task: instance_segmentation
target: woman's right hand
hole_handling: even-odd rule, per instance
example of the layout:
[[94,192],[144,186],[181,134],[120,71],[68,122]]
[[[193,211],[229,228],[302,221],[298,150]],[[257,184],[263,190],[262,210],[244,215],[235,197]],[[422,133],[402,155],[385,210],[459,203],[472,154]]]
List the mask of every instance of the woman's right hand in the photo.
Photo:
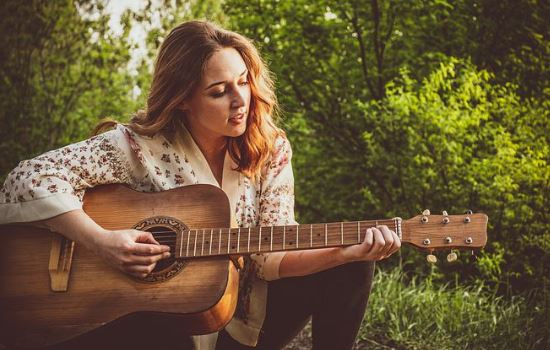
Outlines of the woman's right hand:
[[93,247],[96,253],[109,263],[124,272],[133,276],[140,278],[146,277],[152,271],[159,260],[170,257],[170,248],[165,245],[160,245],[154,238],[150,232],[129,229],[129,230],[104,231],[96,237]]

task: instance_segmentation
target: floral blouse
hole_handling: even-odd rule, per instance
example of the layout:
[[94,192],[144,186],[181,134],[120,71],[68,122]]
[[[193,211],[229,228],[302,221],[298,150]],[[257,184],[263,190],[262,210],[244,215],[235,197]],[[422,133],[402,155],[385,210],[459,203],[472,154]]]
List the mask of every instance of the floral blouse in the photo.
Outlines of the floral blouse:
[[[43,220],[72,210],[81,209],[85,190],[100,184],[123,183],[138,191],[155,192],[195,184],[210,184],[220,187],[202,153],[186,129],[178,140],[171,141],[159,134],[153,137],[140,136],[121,124],[116,129],[77,143],[45,153],[32,159],[23,161],[9,173],[0,192],[0,224]],[[262,180],[255,181],[234,170],[236,165],[227,152],[225,156],[221,189],[227,194],[236,225],[240,227],[247,227],[295,224],[294,215],[294,183],[291,162],[292,151],[287,138],[279,137],[276,142],[276,151],[262,171]],[[265,315],[265,304],[267,289],[265,281],[277,279],[280,262],[285,252],[252,255],[246,259],[244,268],[241,272],[241,284],[237,309],[235,316],[225,329],[235,338],[245,345],[254,346]]]

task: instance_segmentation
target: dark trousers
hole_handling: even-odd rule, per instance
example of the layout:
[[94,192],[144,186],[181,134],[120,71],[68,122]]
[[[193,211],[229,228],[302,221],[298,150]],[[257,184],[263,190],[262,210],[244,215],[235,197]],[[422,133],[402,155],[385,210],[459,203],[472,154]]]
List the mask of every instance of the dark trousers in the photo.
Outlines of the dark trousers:
[[270,350],[281,349],[293,339],[303,328],[311,316],[312,322],[313,350],[352,349],[353,345],[364,315],[369,296],[374,273],[374,262],[358,262],[344,265],[304,277],[287,278],[269,282],[266,316],[257,347],[250,347],[242,345],[234,340],[224,331],[220,332],[216,350],[238,350],[253,349]]

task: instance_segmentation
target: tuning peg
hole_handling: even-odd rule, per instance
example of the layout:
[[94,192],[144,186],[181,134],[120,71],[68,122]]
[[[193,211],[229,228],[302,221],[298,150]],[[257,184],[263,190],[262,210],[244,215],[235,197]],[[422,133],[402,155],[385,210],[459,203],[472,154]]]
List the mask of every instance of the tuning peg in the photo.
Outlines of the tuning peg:
[[451,251],[452,252],[447,255],[447,260],[450,264],[451,263],[457,260],[457,258],[458,258],[456,253]]
[[448,215],[447,211],[443,210],[442,213],[443,216],[448,216]]
[[474,214],[473,213],[473,211],[469,209],[465,211],[465,214],[470,215]]
[[430,211],[429,209],[425,209],[422,213],[422,215],[426,216],[430,215]]
[[426,258],[429,263],[433,264],[437,262],[437,257],[435,255],[431,254],[428,254]]

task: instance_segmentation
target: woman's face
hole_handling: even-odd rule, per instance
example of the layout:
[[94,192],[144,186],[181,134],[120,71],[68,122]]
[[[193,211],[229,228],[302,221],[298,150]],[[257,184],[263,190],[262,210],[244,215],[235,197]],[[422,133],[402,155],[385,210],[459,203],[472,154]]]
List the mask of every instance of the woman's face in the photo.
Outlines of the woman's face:
[[206,64],[203,76],[197,88],[190,98],[184,104],[184,111],[186,112],[187,126],[194,138],[198,138],[202,141],[224,137],[236,137],[242,135],[246,130],[251,94],[248,78],[248,70],[240,54],[234,48],[223,48],[213,54]]

